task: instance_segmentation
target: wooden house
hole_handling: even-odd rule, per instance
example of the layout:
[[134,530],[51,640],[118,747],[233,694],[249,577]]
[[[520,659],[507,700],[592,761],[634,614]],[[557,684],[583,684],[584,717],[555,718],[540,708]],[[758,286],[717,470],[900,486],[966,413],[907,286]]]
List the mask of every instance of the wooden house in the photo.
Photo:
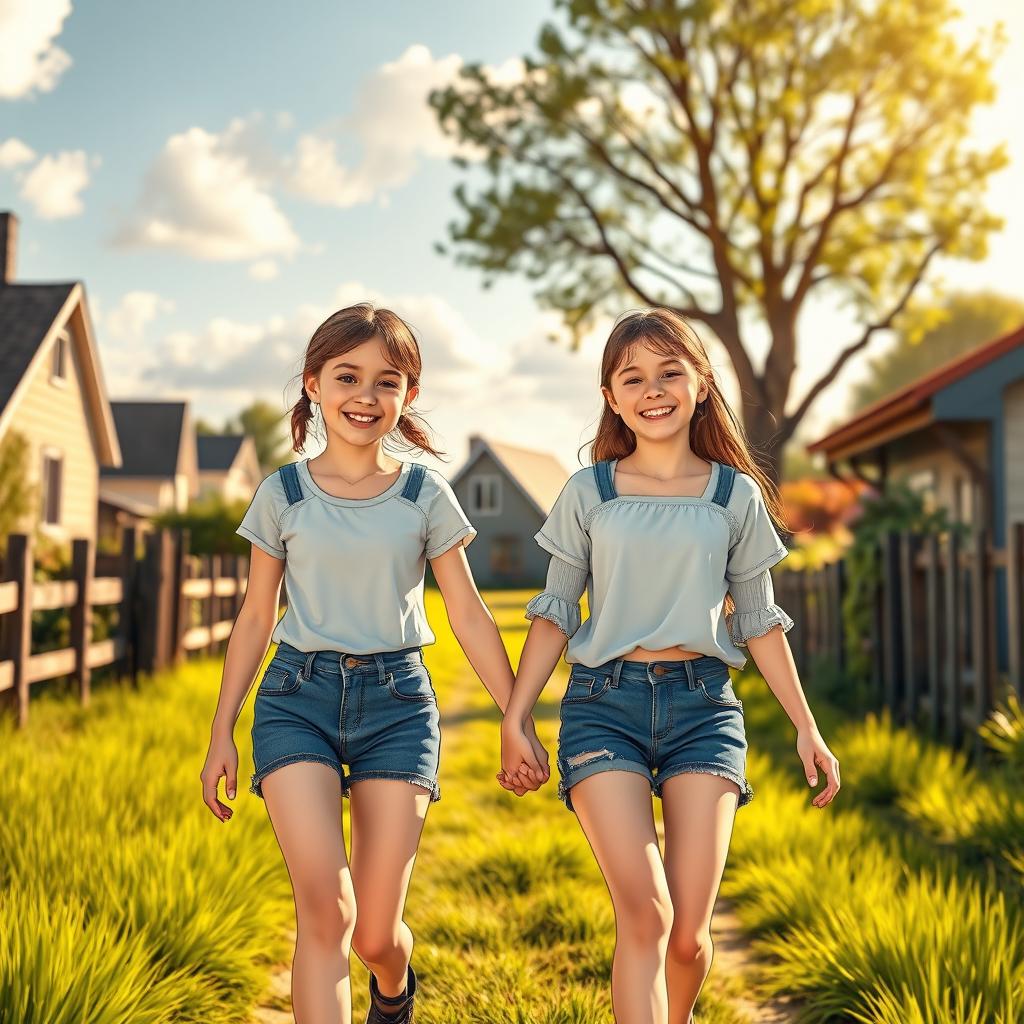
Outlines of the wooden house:
[[0,444],[18,434],[27,444],[26,476],[36,495],[29,513],[10,527],[11,532],[33,533],[37,530],[60,544],[77,537],[96,537],[100,472],[120,470],[122,456],[119,435],[105,388],[84,286],[80,281],[53,283],[23,283],[15,280],[18,220],[12,212],[0,212]]

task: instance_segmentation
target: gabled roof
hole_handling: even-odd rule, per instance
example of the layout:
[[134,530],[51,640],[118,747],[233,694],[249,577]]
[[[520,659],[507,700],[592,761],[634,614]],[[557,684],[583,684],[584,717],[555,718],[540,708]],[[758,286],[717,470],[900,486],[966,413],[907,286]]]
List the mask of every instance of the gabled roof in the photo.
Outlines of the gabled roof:
[[570,475],[554,456],[547,453],[494,441],[489,441],[478,435],[471,435],[471,453],[467,461],[452,478],[450,482],[453,486],[472,468],[484,453],[488,453],[507,474],[542,517],[546,517]]
[[197,434],[198,467],[200,471],[225,471],[230,469],[238,455],[246,438],[244,434],[229,434],[213,435]]
[[26,373],[42,341],[62,311],[75,286],[73,282],[49,284],[14,284],[0,285],[0,408],[5,407]]
[[824,437],[806,447],[808,452],[823,451],[829,453],[841,448],[847,448],[861,439],[884,431],[898,436],[900,432],[897,428],[900,421],[906,421],[908,425],[919,425],[930,411],[930,399],[951,384],[966,377],[1019,347],[1024,347],[1024,326],[951,360],[929,373],[873,403]]
[[119,465],[121,454],[106,392],[83,285],[79,282],[43,283],[0,283],[0,436],[4,433],[15,412],[21,392],[29,386],[35,366],[46,356],[47,344],[59,330],[71,325],[77,359],[82,372],[81,386],[85,405],[91,415],[97,440],[99,461],[102,468]]
[[106,478],[123,477],[173,477],[178,471],[181,446],[184,436],[186,405],[185,401],[118,401],[110,404],[122,443],[123,463],[118,469],[103,468],[102,476]]

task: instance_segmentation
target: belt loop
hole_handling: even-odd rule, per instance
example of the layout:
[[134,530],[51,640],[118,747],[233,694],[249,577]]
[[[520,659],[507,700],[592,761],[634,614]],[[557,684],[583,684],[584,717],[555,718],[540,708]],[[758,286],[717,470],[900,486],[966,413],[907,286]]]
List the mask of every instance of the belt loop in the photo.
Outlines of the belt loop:
[[695,674],[692,662],[697,659],[684,660],[684,665],[688,683],[688,688],[692,690],[696,689]]
[[316,656],[316,650],[308,653],[303,669],[299,672],[308,682],[311,678],[311,675],[313,670],[313,666]]
[[386,669],[384,659],[381,653],[374,653],[372,657],[376,664],[378,669],[378,681],[382,686],[386,681]]
[[619,680],[624,660],[620,658],[615,661],[612,675],[611,688],[618,688],[619,684]]

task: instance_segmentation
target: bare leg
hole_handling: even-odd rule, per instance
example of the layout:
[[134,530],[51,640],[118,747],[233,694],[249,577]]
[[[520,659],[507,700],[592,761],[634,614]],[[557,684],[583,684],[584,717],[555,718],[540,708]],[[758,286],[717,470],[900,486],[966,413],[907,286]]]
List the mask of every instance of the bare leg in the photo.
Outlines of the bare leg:
[[739,797],[738,786],[729,779],[705,773],[682,773],[666,781],[662,789],[665,836],[665,865],[674,911],[666,968],[669,996],[669,1024],[688,1024],[695,1001],[710,969],[713,951],[710,929],[712,913],[725,864]]
[[666,1024],[668,1009],[665,969],[666,948],[672,921],[672,906],[655,829],[649,780],[636,773],[604,770],[572,786],[571,797],[580,822],[608,886],[615,912],[616,942],[612,973],[612,999],[615,1018],[621,1024]]
[[296,1024],[351,1024],[351,991],[349,977],[349,957],[356,916],[355,896],[345,850],[341,811],[341,782],[336,770],[322,763],[301,762],[283,766],[264,778],[262,788],[269,815],[290,875],[296,911],[297,937],[292,969],[292,1006]]
[[352,875],[359,906],[359,918],[353,938],[353,947],[359,957],[376,978],[382,996],[398,996],[405,987],[414,938],[402,916],[417,849],[430,800],[430,793],[422,787],[395,779],[363,779],[351,785]]

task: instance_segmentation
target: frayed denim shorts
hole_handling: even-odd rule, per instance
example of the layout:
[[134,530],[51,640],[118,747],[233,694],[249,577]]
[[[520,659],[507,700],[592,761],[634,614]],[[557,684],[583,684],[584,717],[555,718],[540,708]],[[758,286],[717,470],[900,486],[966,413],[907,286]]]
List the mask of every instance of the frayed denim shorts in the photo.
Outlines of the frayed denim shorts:
[[383,653],[352,655],[335,651],[303,652],[282,641],[260,680],[255,700],[252,733],[254,770],[249,791],[262,798],[262,780],[276,769],[295,762],[312,761],[330,765],[338,772],[345,797],[353,783],[370,778],[401,779],[429,790],[432,802],[440,799],[438,776],[440,746],[439,711],[430,675],[419,646]]
[[717,657],[703,656],[696,659],[646,662],[616,659],[595,668],[573,663],[567,688],[560,705],[560,727],[558,739],[559,796],[570,811],[574,810],[569,794],[575,784],[596,773],[614,770],[635,772],[648,778],[653,795],[660,797],[663,784],[677,774],[691,772],[715,774],[733,781],[739,789],[738,807],[749,803],[754,793],[745,776],[747,747],[742,702],[734,692],[728,666]]

